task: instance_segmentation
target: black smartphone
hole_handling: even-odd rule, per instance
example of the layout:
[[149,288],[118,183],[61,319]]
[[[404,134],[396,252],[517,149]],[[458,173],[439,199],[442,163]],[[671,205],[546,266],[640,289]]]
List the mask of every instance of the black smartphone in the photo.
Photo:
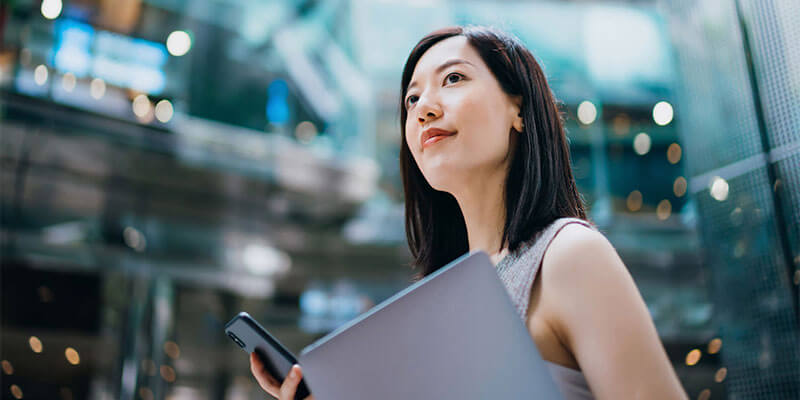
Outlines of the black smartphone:
[[[296,357],[282,345],[246,312],[241,312],[225,325],[225,333],[247,353],[256,352],[270,374],[280,382],[284,380],[293,365],[297,363]],[[303,378],[298,386],[295,396],[297,400],[305,399],[310,393]]]

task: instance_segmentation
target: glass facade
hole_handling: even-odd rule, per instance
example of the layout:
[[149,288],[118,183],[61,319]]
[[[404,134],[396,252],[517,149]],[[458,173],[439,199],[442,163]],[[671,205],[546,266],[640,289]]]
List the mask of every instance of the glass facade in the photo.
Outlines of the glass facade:
[[679,104],[682,137],[689,152],[687,166],[692,183],[690,191],[697,204],[708,269],[712,276],[709,287],[715,304],[714,320],[723,342],[722,359],[727,371],[727,389],[730,398],[796,398],[800,393],[800,349],[798,345],[798,307],[797,287],[800,283],[797,199],[798,143],[797,121],[800,116],[797,88],[798,46],[789,42],[800,33],[791,21],[798,21],[800,7],[793,1],[731,1],[727,2],[675,2],[668,5],[674,42],[683,78]]

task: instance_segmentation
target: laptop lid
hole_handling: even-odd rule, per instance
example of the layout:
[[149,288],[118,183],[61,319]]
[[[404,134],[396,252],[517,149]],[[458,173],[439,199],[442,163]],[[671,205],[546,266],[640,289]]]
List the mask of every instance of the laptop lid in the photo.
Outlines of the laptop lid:
[[463,256],[378,305],[371,310],[304,349],[299,358],[312,393],[320,400],[353,399],[513,399],[560,399],[561,395],[525,326],[519,317],[488,256],[483,252],[474,252]]

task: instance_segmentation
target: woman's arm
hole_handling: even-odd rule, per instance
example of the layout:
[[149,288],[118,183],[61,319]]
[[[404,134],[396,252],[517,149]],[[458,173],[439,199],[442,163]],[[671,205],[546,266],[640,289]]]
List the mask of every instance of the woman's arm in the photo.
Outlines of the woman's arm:
[[552,296],[548,302],[551,309],[549,322],[559,337],[576,358],[596,398],[601,399],[687,399],[686,395],[667,357],[647,308],[628,271],[613,247],[602,234],[576,224],[565,226],[551,243],[544,256],[541,274],[542,284]]

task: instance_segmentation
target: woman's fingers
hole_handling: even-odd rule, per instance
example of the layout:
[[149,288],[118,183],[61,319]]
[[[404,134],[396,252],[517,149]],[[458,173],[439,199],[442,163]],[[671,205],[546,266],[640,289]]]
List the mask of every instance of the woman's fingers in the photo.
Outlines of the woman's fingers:
[[292,367],[287,377],[284,381],[280,388],[280,393],[279,400],[293,400],[298,386],[302,378],[302,372],[300,366],[295,364]]
[[250,364],[252,373],[263,390],[275,397],[279,397],[280,390],[280,386],[276,380],[266,370],[264,365],[254,351],[250,356]]

